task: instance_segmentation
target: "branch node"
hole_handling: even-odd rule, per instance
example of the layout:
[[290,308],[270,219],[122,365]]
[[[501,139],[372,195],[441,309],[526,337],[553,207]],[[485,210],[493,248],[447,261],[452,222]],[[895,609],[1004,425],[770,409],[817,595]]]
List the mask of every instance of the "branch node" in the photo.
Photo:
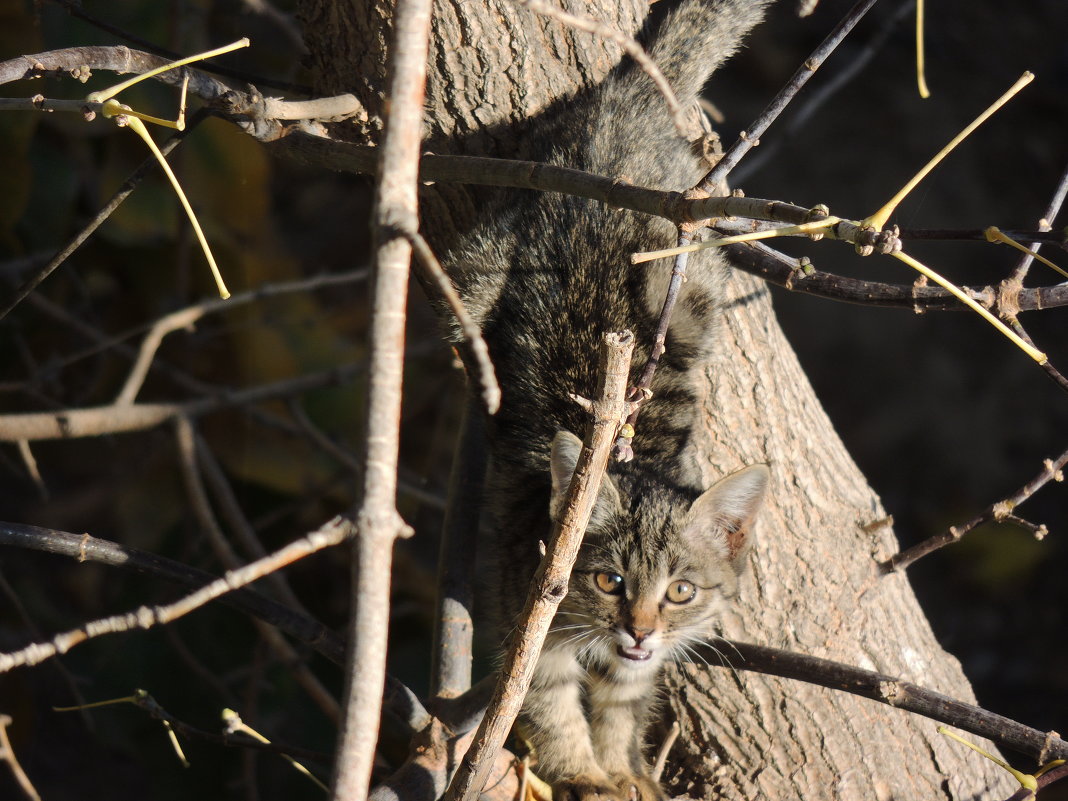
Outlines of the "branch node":
[[905,697],[904,689],[899,681],[893,680],[879,681],[878,690],[879,694],[890,706],[895,706],[902,701]]
[[586,412],[592,415],[595,409],[594,402],[591,400],[573,393],[568,393],[570,399]]
[[1057,468],[1052,460],[1047,458],[1043,463],[1046,469],[1050,473],[1052,480],[1059,482],[1064,482],[1064,475],[1062,470]]
[[992,512],[995,520],[1002,521],[1011,515],[1015,506],[1011,500],[1007,499],[995,503],[992,508]]

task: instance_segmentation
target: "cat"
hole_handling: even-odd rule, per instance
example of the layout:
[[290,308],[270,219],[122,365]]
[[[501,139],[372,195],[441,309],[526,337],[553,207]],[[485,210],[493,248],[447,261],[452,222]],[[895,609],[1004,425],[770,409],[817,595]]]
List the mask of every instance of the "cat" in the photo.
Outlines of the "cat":
[[[726,266],[719,255],[707,250],[694,255],[667,337],[667,347],[637,425],[633,461],[610,463],[566,595],[551,626],[520,719],[537,756],[536,774],[552,784],[556,801],[660,801],[666,795],[650,776],[643,751],[644,730],[653,713],[660,668],[712,633],[722,604],[734,594],[746,559],[752,525],[770,479],[767,467],[753,464],[705,489],[689,442],[699,414],[694,383],[712,360]],[[670,222],[563,195],[518,191],[501,196],[445,260],[447,270],[487,341],[502,390],[501,410],[489,421],[490,461],[485,504],[488,520],[478,546],[491,549],[486,571],[496,583],[487,596],[502,639],[511,631],[575,466],[587,420],[568,393],[589,397],[596,385],[597,347],[603,332],[632,330],[637,340],[632,378],[647,358],[671,270],[665,264],[631,266],[630,253],[674,245],[675,227]],[[708,170],[697,143],[684,141],[675,131],[662,96],[634,64],[622,64],[603,84],[565,103],[533,128],[529,141],[542,160],[659,189],[686,190]],[[685,107],[694,106],[704,82],[762,16],[765,0],[686,0],[662,23],[651,53]]]

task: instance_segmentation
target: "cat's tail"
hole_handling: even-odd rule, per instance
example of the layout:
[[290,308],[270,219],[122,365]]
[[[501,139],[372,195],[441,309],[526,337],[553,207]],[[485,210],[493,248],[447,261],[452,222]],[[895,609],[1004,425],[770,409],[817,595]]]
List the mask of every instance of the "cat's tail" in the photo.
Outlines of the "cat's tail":
[[736,52],[747,33],[763,19],[765,9],[771,0],[687,0],[668,16],[659,29],[650,54],[674,89],[683,106],[695,103],[702,88],[714,71]]
[[[589,114],[571,123],[579,132],[579,167],[598,174],[622,176],[635,183],[654,188],[684,189],[704,174],[695,155],[673,127],[665,98],[637,64],[629,63],[607,79],[599,89]],[[761,20],[768,0],[686,0],[665,19],[656,34],[650,54],[674,89],[683,109],[692,108],[709,76],[737,49],[747,32]]]

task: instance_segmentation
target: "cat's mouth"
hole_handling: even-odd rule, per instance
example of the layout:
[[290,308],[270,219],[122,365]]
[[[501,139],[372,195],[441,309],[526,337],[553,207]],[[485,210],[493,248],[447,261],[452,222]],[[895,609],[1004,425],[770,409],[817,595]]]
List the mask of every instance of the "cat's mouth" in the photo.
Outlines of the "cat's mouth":
[[629,647],[619,646],[617,651],[623,658],[634,661],[644,661],[649,659],[653,655],[651,651],[641,647]]

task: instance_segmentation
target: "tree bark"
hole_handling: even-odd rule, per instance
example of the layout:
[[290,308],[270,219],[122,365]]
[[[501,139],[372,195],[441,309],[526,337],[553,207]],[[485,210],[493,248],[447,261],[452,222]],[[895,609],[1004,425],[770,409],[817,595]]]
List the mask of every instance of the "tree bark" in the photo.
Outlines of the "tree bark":
[[[880,576],[876,564],[898,550],[891,528],[875,524],[887,515],[839,440],[775,320],[766,288],[740,272],[732,278],[721,358],[710,366],[704,399],[708,423],[698,450],[709,481],[755,461],[771,465],[774,489],[760,523],[751,572],[723,621],[724,636],[796,650],[893,674],[969,702],[975,700],[957,661],[938,645],[904,575]],[[1008,775],[936,733],[935,723],[870,701],[795,682],[714,667],[681,666],[669,674],[671,710],[682,726],[665,775],[672,790],[699,798],[718,796],[731,799],[837,798],[852,799],[1007,797],[1015,787]],[[506,0],[477,3],[441,0],[435,4],[427,103],[426,147],[441,152],[522,157],[514,138],[527,118],[563,96],[601,79],[620,56],[616,46],[536,16]],[[325,92],[356,91],[374,115],[382,100],[368,87],[379,86],[382,61],[347,56],[375,52],[389,13],[377,0],[352,10],[336,0],[305,0],[303,16],[317,81]],[[459,187],[435,185],[423,222],[439,248],[470,223],[479,197]],[[647,7],[638,0],[616,3],[570,0],[561,5],[634,33]],[[374,141],[374,125],[350,137]]]

